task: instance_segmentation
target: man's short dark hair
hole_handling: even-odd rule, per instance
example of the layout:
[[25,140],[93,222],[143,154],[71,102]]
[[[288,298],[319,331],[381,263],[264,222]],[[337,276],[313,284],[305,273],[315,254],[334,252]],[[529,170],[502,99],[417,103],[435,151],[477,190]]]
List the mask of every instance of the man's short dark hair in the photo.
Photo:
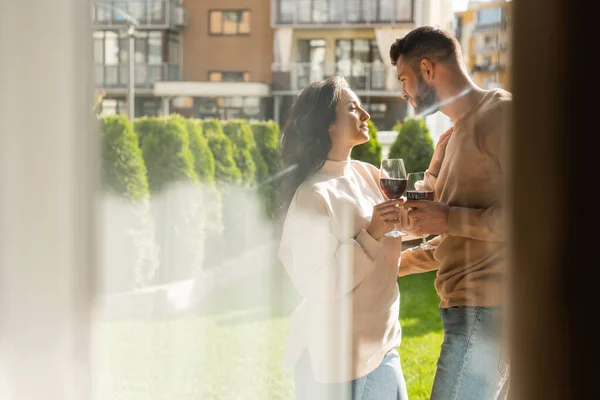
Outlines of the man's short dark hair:
[[414,29],[402,38],[397,38],[390,48],[390,56],[392,65],[396,65],[400,56],[404,56],[404,61],[408,63],[415,71],[419,71],[419,64],[424,57],[435,62],[442,63],[455,67],[460,65],[459,60],[461,56],[460,47],[457,40],[449,33],[437,27],[429,26],[424,26]]

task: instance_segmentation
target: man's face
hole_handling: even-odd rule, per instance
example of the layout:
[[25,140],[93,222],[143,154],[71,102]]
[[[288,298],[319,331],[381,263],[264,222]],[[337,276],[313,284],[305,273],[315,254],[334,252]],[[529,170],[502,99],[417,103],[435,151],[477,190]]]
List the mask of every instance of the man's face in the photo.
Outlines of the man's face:
[[434,87],[425,81],[420,69],[417,74],[409,64],[404,61],[404,56],[400,55],[396,64],[397,75],[402,85],[401,96],[413,106],[417,114],[422,115],[427,115],[435,113],[439,110],[439,103],[436,90]]

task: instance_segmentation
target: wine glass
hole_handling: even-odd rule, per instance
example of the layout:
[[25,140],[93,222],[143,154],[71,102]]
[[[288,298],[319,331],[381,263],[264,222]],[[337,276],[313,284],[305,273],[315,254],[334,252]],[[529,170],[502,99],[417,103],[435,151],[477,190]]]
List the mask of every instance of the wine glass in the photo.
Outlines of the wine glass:
[[[434,192],[426,187],[424,183],[425,179],[425,172],[416,172],[414,173],[409,173],[407,177],[408,179],[408,184],[406,192],[406,196],[407,200],[423,200],[434,201]],[[436,248],[428,244],[426,239],[428,235],[424,233],[422,237],[422,242],[419,247],[420,249],[427,250],[432,250]]]
[[[407,186],[407,175],[403,159],[384,159],[381,164],[380,173],[380,185],[382,193],[389,199],[397,199],[401,198],[405,191]],[[386,236],[395,238],[408,235],[404,232],[398,230],[396,224],[394,224],[394,229],[384,235]]]

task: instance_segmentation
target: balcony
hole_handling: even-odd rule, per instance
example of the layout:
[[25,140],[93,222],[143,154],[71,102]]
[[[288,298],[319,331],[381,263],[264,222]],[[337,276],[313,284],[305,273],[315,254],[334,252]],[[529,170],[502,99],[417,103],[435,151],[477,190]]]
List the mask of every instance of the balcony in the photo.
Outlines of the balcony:
[[273,92],[283,94],[290,93],[288,94],[297,93],[309,84],[314,81],[322,80],[335,75],[344,76],[348,81],[353,90],[359,92],[387,92],[396,91],[398,88],[388,88],[386,82],[386,68],[384,64],[380,63],[363,63],[350,65],[342,62],[337,63],[314,64],[310,63],[294,63],[285,68],[278,64],[275,64],[273,70]]
[[474,30],[477,33],[495,31],[506,31],[508,28],[508,24],[506,20],[502,20],[504,21],[491,22],[487,23],[477,23]]
[[272,23],[274,27],[281,26],[289,26],[309,28],[320,28],[324,26],[331,28],[370,26],[411,24],[415,23],[415,0],[289,0],[272,0]]
[[473,66],[472,71],[474,73],[485,73],[504,72],[506,68],[507,67],[503,64],[497,63],[493,63],[489,64],[477,64]]
[[475,47],[475,53],[480,54],[489,54],[501,52],[504,52],[508,50],[508,45],[504,43],[501,44],[495,43],[491,44],[489,44],[479,45]]
[[117,29],[126,26],[128,22],[118,10],[121,10],[130,15],[138,20],[140,24],[138,29],[166,30],[180,30],[187,24],[187,13],[183,7],[177,3],[171,0],[121,0],[117,1],[111,0],[99,1],[93,0],[92,11],[93,25],[94,29]]
[[[140,64],[135,65],[135,83],[136,89],[152,89],[155,83],[161,81],[180,81],[180,66],[165,63],[156,65]],[[97,87],[101,87],[107,89],[126,89],[129,82],[129,67],[127,64],[113,65],[95,64],[95,83]]]

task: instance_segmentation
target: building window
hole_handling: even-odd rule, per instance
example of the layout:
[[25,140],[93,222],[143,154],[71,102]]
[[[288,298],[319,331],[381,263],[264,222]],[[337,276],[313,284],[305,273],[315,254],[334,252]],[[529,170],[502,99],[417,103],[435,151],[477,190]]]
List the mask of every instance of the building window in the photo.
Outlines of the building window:
[[382,63],[382,61],[377,44],[375,39],[342,39],[336,41],[336,48],[335,52],[338,71],[347,76],[353,76],[361,73],[364,68],[364,64],[377,63]]
[[250,34],[250,10],[211,10],[209,13],[209,33],[212,35],[222,35],[226,36],[245,35]]
[[317,24],[326,23],[339,23],[343,21],[351,23],[369,23],[412,22],[414,11],[414,0],[322,0],[318,1],[312,0],[277,0],[277,18],[279,23]]
[[462,42],[463,19],[463,17],[461,16],[456,16],[455,19],[455,35],[456,39],[460,42]]
[[121,99],[116,99],[104,98],[101,103],[101,115],[104,116],[114,115],[125,114],[127,113],[125,101]]
[[385,85],[385,68],[375,39],[342,39],[336,41],[336,74],[346,77],[353,89],[383,88]]
[[254,119],[261,119],[265,117],[261,99],[258,97],[218,97],[214,98],[208,97],[194,98],[195,112],[195,118],[216,118],[224,120],[241,118]]
[[373,103],[364,103],[363,108],[370,114],[370,118],[374,123],[384,120],[386,116],[387,108],[387,104],[385,103],[371,102]]
[[210,71],[209,74],[209,81],[214,82],[249,82],[249,78],[250,76],[249,72],[233,71]]
[[172,65],[179,65],[180,63],[181,52],[180,49],[179,36],[172,33],[168,35],[168,63]]
[[[170,33],[165,35],[162,31],[141,31],[136,33],[135,44],[135,53],[134,57],[136,64],[142,64],[159,65],[166,61],[163,57],[166,53],[169,63],[178,65],[180,56],[179,51],[179,35]],[[96,64],[113,65],[117,65],[128,61],[129,53],[129,39],[125,34],[114,31],[98,31],[94,33],[94,61]],[[168,41],[168,46],[167,51],[164,51],[166,41]]]
[[496,24],[501,22],[501,8],[487,8],[477,12],[477,25],[491,25]]

